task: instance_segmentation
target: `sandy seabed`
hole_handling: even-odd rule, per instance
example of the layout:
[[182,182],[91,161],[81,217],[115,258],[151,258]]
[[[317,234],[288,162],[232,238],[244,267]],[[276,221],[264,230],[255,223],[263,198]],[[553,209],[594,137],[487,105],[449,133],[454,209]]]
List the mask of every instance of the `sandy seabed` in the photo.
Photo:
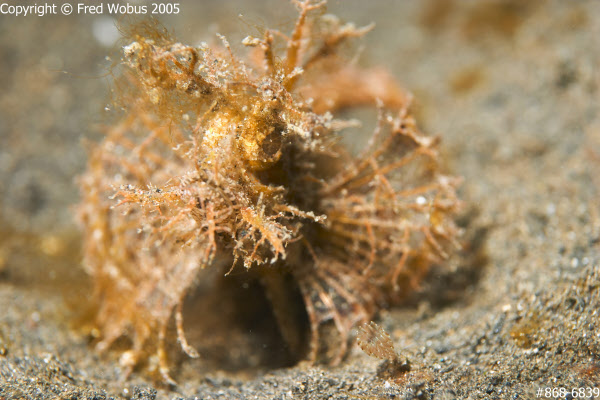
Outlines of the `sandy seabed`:
[[[383,312],[378,322],[391,334],[397,350],[412,363],[412,372],[397,379],[382,379],[376,374],[382,362],[368,357],[356,347],[339,367],[300,365],[281,369],[264,361],[263,350],[236,355],[246,361],[233,368],[217,356],[179,360],[174,375],[179,384],[173,388],[162,387],[141,370],[123,381],[117,351],[98,356],[78,319],[85,319],[86,306],[80,306],[91,287],[80,265],[80,240],[72,212],[79,195],[74,179],[85,167],[85,152],[80,139],[97,140],[109,102],[110,80],[102,77],[120,53],[113,41],[113,19],[108,16],[0,17],[0,359],[0,399],[198,398],[203,399],[520,399],[543,398],[566,398],[594,398],[600,387],[600,217],[600,45],[600,1],[371,1],[330,1],[329,11],[362,26],[374,21],[377,27],[363,41],[362,64],[386,66],[414,96],[418,121],[424,132],[439,135],[445,168],[464,179],[459,193],[466,205],[461,220],[471,244],[462,262],[433,275],[405,306]],[[282,1],[242,2],[183,2],[181,14],[162,19],[184,43],[210,42],[217,31],[236,44],[256,25],[286,29],[295,20],[293,7]],[[201,353],[229,351],[227,342],[191,332]],[[257,335],[231,341],[250,348],[275,346],[264,336]]]

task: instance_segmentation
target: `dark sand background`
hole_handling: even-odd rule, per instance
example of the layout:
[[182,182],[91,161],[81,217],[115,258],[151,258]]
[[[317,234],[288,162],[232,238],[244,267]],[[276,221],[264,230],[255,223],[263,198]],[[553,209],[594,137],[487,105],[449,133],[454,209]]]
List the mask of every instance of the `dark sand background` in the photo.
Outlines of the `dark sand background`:
[[[370,358],[355,347],[341,367],[314,366],[278,367],[275,355],[280,350],[268,326],[220,338],[212,328],[232,305],[207,302],[198,312],[205,324],[187,325],[188,333],[203,356],[199,361],[178,357],[173,373],[179,385],[168,390],[141,370],[123,381],[116,351],[101,356],[94,352],[88,325],[90,284],[80,266],[80,242],[72,206],[79,200],[75,178],[85,167],[85,152],[80,139],[99,140],[99,126],[110,119],[110,79],[102,78],[112,61],[119,60],[119,45],[113,44],[114,20],[109,16],[0,17],[0,398],[67,399],[117,398],[284,399],[534,399],[539,388],[600,388],[600,235],[600,115],[600,1],[392,1],[332,0],[328,10],[361,26],[375,21],[377,28],[363,40],[362,64],[386,66],[415,97],[415,110],[423,131],[441,136],[445,167],[465,179],[460,191],[466,207],[461,220],[472,243],[460,259],[432,277],[407,305],[381,313],[380,323],[393,337],[397,350],[413,364],[412,373],[396,381],[376,377],[381,361]],[[214,42],[214,32],[225,34],[233,45],[261,25],[288,30],[296,15],[287,1],[215,1],[181,2],[182,14],[161,19],[184,43]],[[371,133],[367,123],[361,133]]]

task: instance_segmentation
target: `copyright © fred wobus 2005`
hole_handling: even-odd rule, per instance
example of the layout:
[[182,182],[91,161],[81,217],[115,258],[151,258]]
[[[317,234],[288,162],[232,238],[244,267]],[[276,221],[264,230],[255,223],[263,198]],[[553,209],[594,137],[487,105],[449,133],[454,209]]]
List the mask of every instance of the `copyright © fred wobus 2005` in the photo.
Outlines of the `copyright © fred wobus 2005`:
[[180,3],[172,3],[166,2],[142,4],[118,3],[96,3],[91,2],[67,3],[54,4],[50,3],[15,4],[0,2],[0,15],[7,15],[19,17],[24,16],[37,16],[42,17],[46,15],[64,15],[79,14],[100,15],[104,14],[115,15],[141,15],[152,14],[156,15],[179,14],[180,10]]

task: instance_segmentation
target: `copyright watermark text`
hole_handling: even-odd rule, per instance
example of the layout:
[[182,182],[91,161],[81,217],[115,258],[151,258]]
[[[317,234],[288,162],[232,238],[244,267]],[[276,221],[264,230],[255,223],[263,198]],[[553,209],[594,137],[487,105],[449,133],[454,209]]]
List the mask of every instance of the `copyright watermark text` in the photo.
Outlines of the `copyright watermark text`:
[[112,15],[159,15],[180,14],[180,3],[160,2],[144,4],[116,3],[99,3],[91,2],[80,2],[62,3],[56,4],[52,3],[14,4],[4,2],[0,2],[0,15],[6,15],[18,17],[35,16],[42,17],[48,15],[101,15],[105,14]]

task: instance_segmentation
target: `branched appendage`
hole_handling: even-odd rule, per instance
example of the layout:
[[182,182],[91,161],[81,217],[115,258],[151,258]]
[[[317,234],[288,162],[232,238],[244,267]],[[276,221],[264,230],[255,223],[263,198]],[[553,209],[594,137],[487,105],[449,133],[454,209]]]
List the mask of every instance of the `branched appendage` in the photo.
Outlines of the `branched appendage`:
[[448,249],[457,246],[457,230],[449,216],[457,209],[459,203],[453,190],[457,180],[436,174],[436,141],[417,132],[414,121],[403,108],[395,117],[382,111],[379,123],[369,147],[357,159],[339,152],[339,157],[344,159],[343,167],[320,186],[318,194],[320,201],[319,208],[328,219],[319,236],[323,240],[313,243],[314,265],[310,270],[299,269],[304,275],[297,277],[307,306],[312,334],[309,358],[315,360],[320,346],[319,328],[331,320],[343,339],[336,354],[328,360],[333,364],[339,363],[347,349],[346,343],[353,328],[371,319],[384,301],[386,291],[396,293],[416,289],[431,263],[448,258]]
[[360,348],[369,356],[384,360],[384,362],[378,369],[378,376],[385,379],[390,378],[397,378],[411,370],[410,363],[406,360],[402,360],[400,354],[395,350],[393,342],[388,333],[379,325],[372,321],[359,326],[358,331],[357,342]]
[[359,346],[367,355],[383,360],[387,360],[394,361],[399,359],[399,354],[395,351],[393,341],[387,332],[380,326],[372,321],[360,326],[358,330],[357,342]]
[[[297,351],[301,351],[299,335],[292,331],[281,284],[288,278],[295,280],[304,301],[309,320],[308,358],[339,363],[346,353],[353,328],[371,319],[392,294],[416,287],[432,261],[447,257],[458,233],[451,219],[459,203],[454,192],[456,180],[437,173],[437,140],[420,134],[409,112],[409,98],[386,73],[353,65],[341,55],[340,47],[350,40],[363,35],[372,27],[358,28],[321,13],[325,1],[295,1],[300,15],[290,36],[268,29],[262,39],[247,37],[242,44],[259,52],[247,64],[236,56],[224,36],[220,36],[222,47],[192,47],[178,43],[162,30],[144,24],[124,49],[124,72],[121,79],[124,116],[106,131],[106,138],[91,150],[87,172],[81,177],[82,201],[78,212],[84,229],[85,266],[93,278],[100,305],[97,320],[102,336],[97,348],[104,350],[123,335],[132,339],[132,349],[122,356],[123,365],[130,369],[141,359],[155,354],[162,377],[169,383],[166,343],[169,323],[174,317],[178,340],[186,354],[199,356],[185,338],[182,304],[187,293],[196,285],[201,269],[217,264],[216,257],[226,257],[232,269],[249,270],[258,266],[283,334]],[[359,105],[378,106],[380,118],[368,148],[356,157],[339,143],[340,131],[349,123],[332,118],[335,111]],[[325,332],[337,331],[338,339],[333,349]]]

